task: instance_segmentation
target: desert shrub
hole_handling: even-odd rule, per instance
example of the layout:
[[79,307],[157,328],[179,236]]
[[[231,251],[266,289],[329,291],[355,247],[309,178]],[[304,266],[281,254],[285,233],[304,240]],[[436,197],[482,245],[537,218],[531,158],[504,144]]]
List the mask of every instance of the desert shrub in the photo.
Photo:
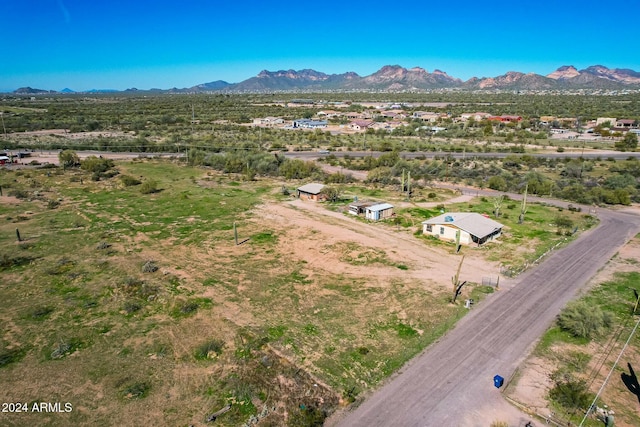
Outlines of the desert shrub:
[[0,257],[0,271],[14,267],[18,266],[25,265],[31,262],[31,258],[25,257],[19,257],[11,256],[3,253]]
[[186,302],[182,304],[181,304],[179,308],[179,312],[183,314],[189,314],[195,312],[198,308],[199,306],[197,302]]
[[14,189],[8,192],[8,196],[17,197],[15,198],[21,199],[25,199],[29,198],[29,192],[19,189]]
[[140,304],[136,302],[132,301],[126,301],[123,306],[123,310],[124,310],[126,314],[132,314],[138,311],[142,308]]
[[561,329],[565,330],[576,337],[585,338],[589,339],[593,337],[601,334],[607,330],[612,324],[612,318],[611,314],[607,312],[603,312],[601,308],[597,306],[592,306],[583,301],[577,301],[569,304],[561,313],[558,317],[557,322]]
[[51,275],[61,275],[69,272],[75,265],[75,261],[63,257],[57,261],[54,265],[46,269],[44,273]]
[[136,297],[144,299],[150,301],[155,298],[159,291],[158,286],[150,285],[141,280],[137,278],[131,277],[127,277],[118,287],[124,294],[132,297]]
[[47,208],[50,209],[56,209],[60,204],[61,203],[56,200],[49,200],[47,204]]
[[131,176],[127,175],[121,175],[120,178],[124,186],[128,187],[131,186],[135,186],[141,184],[141,181]]
[[19,348],[9,349],[0,348],[0,368],[19,361],[21,360],[25,353],[25,351]]
[[119,287],[124,293],[130,295],[134,295],[138,294],[140,290],[144,283],[143,281],[137,278],[131,277],[127,277]]
[[80,347],[81,343],[76,339],[71,339],[67,340],[62,340],[55,345],[50,355],[50,359],[61,359],[72,353]]
[[490,427],[509,427],[509,425],[507,422],[503,421],[493,421],[490,425]]
[[570,379],[566,379],[556,382],[554,387],[550,390],[549,395],[551,399],[567,409],[571,409],[582,408],[586,409],[590,404],[592,397],[588,391],[588,387],[586,382],[582,380]]
[[81,168],[84,170],[95,173],[102,173],[107,171],[115,165],[112,159],[99,158],[95,156],[90,156],[85,159],[81,161]]
[[140,399],[146,397],[151,387],[149,383],[145,382],[134,382],[136,383],[130,384],[123,388],[122,393],[125,398],[130,399]]
[[301,405],[290,414],[291,418],[288,425],[292,426],[307,427],[320,427],[324,425],[324,422],[328,415],[327,412],[319,408],[313,406]]
[[200,360],[209,359],[218,355],[220,355],[224,346],[224,341],[216,339],[212,339],[198,346],[195,351],[195,358]]
[[184,300],[176,302],[170,314],[175,318],[187,317],[195,314],[200,308],[207,307],[211,305],[211,300],[207,298],[196,298],[188,300]]
[[99,242],[96,247],[96,249],[101,250],[107,249],[111,247],[112,245],[109,243],[102,241],[104,242]]
[[36,320],[40,320],[43,319],[53,312],[55,310],[51,307],[45,306],[39,306],[34,308],[31,312],[30,317]]
[[54,359],[62,358],[63,357],[70,352],[71,348],[70,344],[66,342],[60,342],[54,349],[51,353],[51,358]]
[[158,192],[157,183],[155,180],[148,180],[144,182],[143,182],[140,188],[140,192],[143,194],[150,194]]
[[60,165],[65,169],[79,165],[81,163],[78,154],[73,150],[62,150],[58,156]]
[[562,215],[557,215],[554,221],[557,226],[561,228],[569,228],[573,227],[573,221],[569,218]]
[[145,262],[142,268],[142,271],[145,273],[152,273],[158,270],[159,269],[157,265],[156,265],[154,261],[149,260]]

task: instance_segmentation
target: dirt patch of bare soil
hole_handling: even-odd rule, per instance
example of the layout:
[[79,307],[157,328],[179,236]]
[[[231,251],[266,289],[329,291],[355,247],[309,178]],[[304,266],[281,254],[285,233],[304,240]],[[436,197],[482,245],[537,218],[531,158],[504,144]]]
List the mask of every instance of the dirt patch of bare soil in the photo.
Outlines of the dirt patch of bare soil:
[[20,199],[16,198],[18,197],[10,196],[4,196],[0,197],[0,203],[7,204],[18,204],[20,203]]
[[[459,257],[453,256],[444,249],[430,247],[417,239],[408,230],[398,230],[383,223],[366,223],[337,212],[330,211],[318,203],[296,200],[283,204],[267,204],[258,208],[258,217],[286,231],[280,240],[281,250],[286,254],[306,261],[311,275],[320,271],[351,276],[366,277],[371,286],[383,286],[392,278],[397,277],[403,265],[409,268],[401,272],[404,276],[437,287],[450,287],[451,279],[457,268],[460,261]],[[497,264],[486,261],[480,253],[475,253],[468,248],[460,276],[475,282],[481,282],[483,276],[495,275],[499,268]]]

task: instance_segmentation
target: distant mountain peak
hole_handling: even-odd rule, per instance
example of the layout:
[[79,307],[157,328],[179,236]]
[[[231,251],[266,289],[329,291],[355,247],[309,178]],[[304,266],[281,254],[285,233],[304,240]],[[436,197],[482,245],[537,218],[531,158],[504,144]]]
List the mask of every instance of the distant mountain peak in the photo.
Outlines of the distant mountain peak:
[[556,80],[567,79],[574,78],[580,74],[578,70],[572,65],[562,66],[555,71],[547,75],[546,77]]
[[[436,69],[431,73],[424,68],[417,66],[407,68],[397,65],[385,65],[370,75],[361,76],[352,71],[339,74],[328,74],[311,69],[270,71],[265,69],[261,71],[254,77],[233,84],[220,80],[204,83],[188,88],[183,88],[139,90],[135,88],[126,89],[127,92],[152,92],[181,93],[226,91],[239,92],[270,92],[285,91],[289,92],[332,91],[394,91],[398,92],[456,88],[471,90],[485,89],[492,90],[552,90],[585,89],[610,90],[617,89],[640,88],[640,73],[629,69],[610,69],[602,65],[594,65],[581,70],[572,65],[564,65],[546,76],[529,72],[509,71],[502,75],[494,77],[472,77],[464,82],[460,79],[452,77],[440,69]],[[19,95],[52,94],[61,92],[51,91],[29,87],[22,87],[13,92]],[[114,90],[97,90],[83,91],[83,93],[102,93],[119,92]],[[75,93],[71,89],[65,88],[61,93]]]
[[15,94],[45,94],[56,93],[56,91],[47,90],[34,88],[28,86],[26,87],[22,87],[18,89],[13,92]]

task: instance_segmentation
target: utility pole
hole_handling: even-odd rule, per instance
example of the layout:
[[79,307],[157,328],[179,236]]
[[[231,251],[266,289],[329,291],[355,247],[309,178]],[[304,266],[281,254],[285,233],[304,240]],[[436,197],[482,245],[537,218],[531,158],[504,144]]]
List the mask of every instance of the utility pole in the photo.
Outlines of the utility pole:
[[588,416],[591,412],[595,406],[596,402],[603,390],[615,369],[623,354],[636,331],[636,330],[640,324],[640,318],[636,323],[630,335],[613,365],[610,371],[605,380],[588,409],[578,427],[582,427]]
[[2,123],[4,134],[5,139],[7,137],[6,126],[5,128],[4,117],[4,112],[0,112],[0,118],[2,119]]
[[192,114],[191,127],[192,133],[194,132],[195,114],[194,108],[194,104],[192,104]]

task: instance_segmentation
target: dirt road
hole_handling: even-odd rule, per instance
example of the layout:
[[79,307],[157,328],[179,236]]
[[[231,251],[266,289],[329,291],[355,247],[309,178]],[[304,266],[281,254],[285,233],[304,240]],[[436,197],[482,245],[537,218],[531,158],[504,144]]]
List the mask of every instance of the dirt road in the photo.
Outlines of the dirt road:
[[564,249],[554,253],[544,262],[521,276],[514,287],[495,294],[461,321],[453,331],[414,360],[384,386],[349,413],[336,416],[327,424],[342,426],[487,426],[496,420],[506,421],[511,426],[522,426],[530,419],[505,402],[493,384],[493,376],[499,374],[508,381],[536,341],[548,327],[562,308],[616,252],[623,244],[640,231],[640,217],[622,212],[600,211],[601,224],[596,228],[589,231]]

